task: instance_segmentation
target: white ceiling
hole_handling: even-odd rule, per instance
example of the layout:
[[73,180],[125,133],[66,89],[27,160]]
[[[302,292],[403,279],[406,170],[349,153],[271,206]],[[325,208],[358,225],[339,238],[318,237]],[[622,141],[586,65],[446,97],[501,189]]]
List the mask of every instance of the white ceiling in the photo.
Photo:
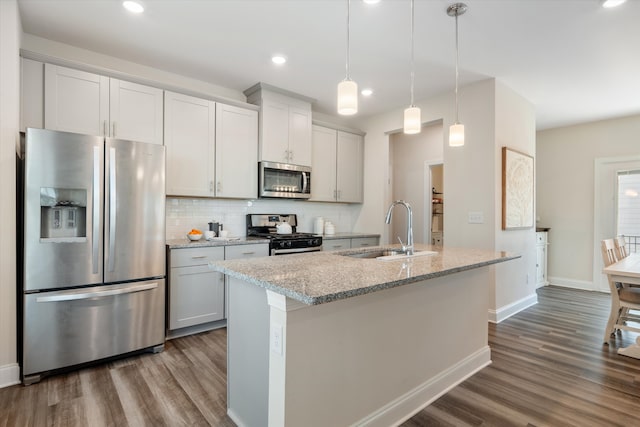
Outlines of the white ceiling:
[[[133,15],[123,9],[119,0],[18,0],[24,32],[241,91],[258,82],[263,82],[314,98],[314,111],[335,115],[336,86],[345,76],[346,22],[346,0],[144,0],[145,12],[141,15]],[[462,85],[493,76],[535,104],[538,130],[595,120],[640,113],[640,0],[631,0],[616,9],[602,9],[599,0],[464,0],[470,10],[459,18],[460,42],[460,81]],[[375,5],[367,5],[359,0],[351,0],[351,76],[361,88],[372,87],[374,96],[360,99],[359,117],[405,107],[410,103],[409,81],[410,67],[410,0],[383,0]],[[454,92],[455,21],[444,12],[452,0],[415,0],[415,99],[420,100],[445,92]],[[285,66],[275,66],[269,61],[273,53],[284,53],[289,60]]]

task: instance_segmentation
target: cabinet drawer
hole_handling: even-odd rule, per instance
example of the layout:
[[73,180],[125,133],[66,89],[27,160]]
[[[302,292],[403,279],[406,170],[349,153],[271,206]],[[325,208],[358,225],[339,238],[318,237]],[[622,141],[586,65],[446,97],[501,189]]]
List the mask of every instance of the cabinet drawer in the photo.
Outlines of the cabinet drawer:
[[327,239],[323,240],[323,250],[328,251],[346,249],[351,249],[351,239],[346,239],[333,239],[329,240]]
[[206,265],[209,261],[220,260],[224,260],[224,247],[196,247],[198,248],[170,249],[170,268],[179,267],[184,267],[202,265]]
[[226,246],[225,249],[225,259],[228,260],[234,259],[253,258],[268,256],[269,254],[268,244],[264,243],[265,244],[250,244],[246,245]]
[[537,244],[546,244],[547,242],[547,232],[536,232],[536,240]]
[[351,242],[351,248],[358,248],[374,246],[378,246],[379,244],[379,239],[376,237],[372,237],[368,238],[353,238]]

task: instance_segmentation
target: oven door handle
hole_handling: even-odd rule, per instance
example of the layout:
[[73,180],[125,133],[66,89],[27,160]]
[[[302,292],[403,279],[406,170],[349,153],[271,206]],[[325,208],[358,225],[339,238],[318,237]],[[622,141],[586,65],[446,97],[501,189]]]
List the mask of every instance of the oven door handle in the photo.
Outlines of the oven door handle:
[[322,246],[317,246],[319,247],[296,248],[292,249],[271,249],[271,254],[272,256],[277,255],[282,255],[300,253],[313,252],[320,251],[322,250]]

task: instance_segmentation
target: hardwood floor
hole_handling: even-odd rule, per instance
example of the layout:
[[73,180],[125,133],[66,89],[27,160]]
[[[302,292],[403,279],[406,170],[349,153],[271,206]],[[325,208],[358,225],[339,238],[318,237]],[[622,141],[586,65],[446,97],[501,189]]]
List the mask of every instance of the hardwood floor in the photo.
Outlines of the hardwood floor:
[[[609,309],[609,295],[552,287],[539,289],[539,303],[497,325],[489,325],[489,337],[493,363],[405,422],[402,426],[640,426],[640,360],[617,355],[615,349],[633,343],[637,334],[623,331],[609,346],[602,345],[601,340]],[[235,426],[226,414],[226,329],[214,331],[168,341],[164,353],[145,354],[47,378],[29,387],[17,386],[0,389],[0,426]]]

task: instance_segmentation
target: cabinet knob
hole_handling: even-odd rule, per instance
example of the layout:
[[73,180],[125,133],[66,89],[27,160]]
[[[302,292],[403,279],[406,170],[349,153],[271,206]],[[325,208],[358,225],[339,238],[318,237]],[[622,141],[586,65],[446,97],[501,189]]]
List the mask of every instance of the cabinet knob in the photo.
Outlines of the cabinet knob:
[[213,181],[210,181],[210,185],[209,186],[210,192],[214,192],[214,185]]

